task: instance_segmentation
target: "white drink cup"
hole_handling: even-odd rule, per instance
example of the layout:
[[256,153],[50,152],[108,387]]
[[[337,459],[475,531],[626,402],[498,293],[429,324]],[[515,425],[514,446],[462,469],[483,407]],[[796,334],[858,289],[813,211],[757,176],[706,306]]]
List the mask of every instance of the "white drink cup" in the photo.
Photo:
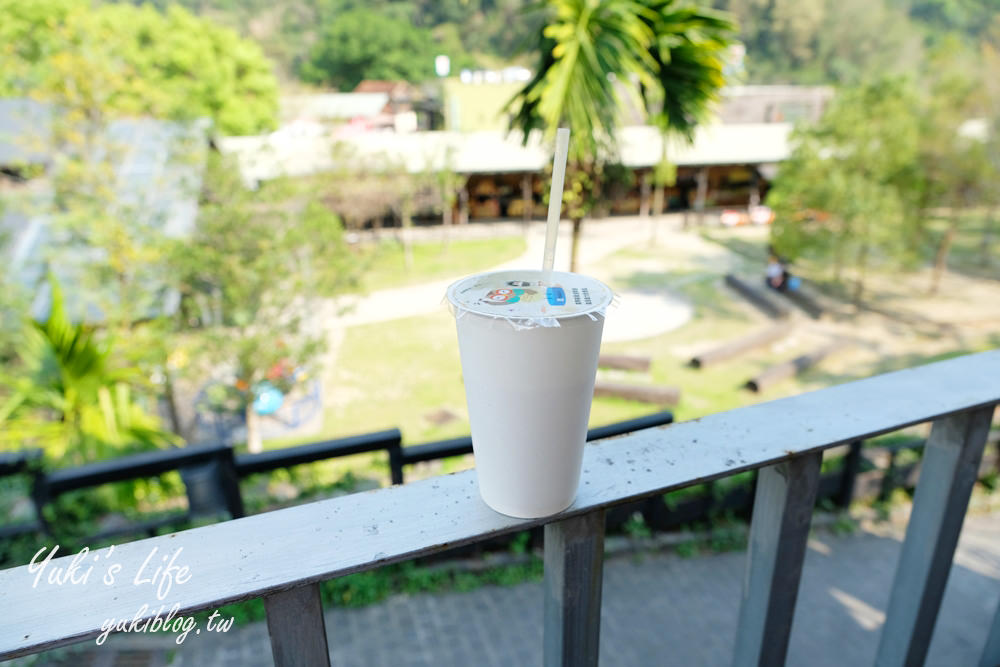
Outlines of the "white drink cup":
[[571,506],[578,488],[606,307],[612,302],[613,292],[603,283],[579,274],[522,270],[482,274],[464,279],[449,287],[448,296],[456,315],[457,330],[480,492],[485,503],[500,513],[521,518],[546,517]]

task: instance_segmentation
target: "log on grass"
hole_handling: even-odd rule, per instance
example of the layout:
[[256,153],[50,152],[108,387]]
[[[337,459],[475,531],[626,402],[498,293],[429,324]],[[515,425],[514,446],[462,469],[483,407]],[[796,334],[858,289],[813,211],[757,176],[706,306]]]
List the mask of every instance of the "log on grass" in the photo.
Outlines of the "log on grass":
[[600,354],[598,363],[599,367],[616,369],[621,370],[648,372],[651,365],[651,358],[646,356],[616,355],[612,354]]
[[702,368],[711,364],[727,360],[751,350],[758,348],[786,337],[795,328],[789,324],[778,324],[725,343],[695,356],[688,363],[695,368]]
[[777,319],[784,319],[790,316],[790,310],[786,305],[773,299],[762,289],[755,288],[745,281],[732,274],[726,274],[725,282],[748,301],[770,317]]
[[758,392],[779,381],[796,375],[819,363],[827,357],[848,347],[852,344],[849,340],[837,340],[810,353],[805,354],[788,361],[769,367],[746,382],[745,387],[751,391]]
[[620,398],[658,405],[673,405],[679,402],[680,394],[680,388],[671,386],[643,385],[637,385],[596,381],[594,393],[595,397],[613,397]]
[[795,290],[778,291],[783,296],[807,314],[813,319],[821,319],[825,313],[825,309],[813,298],[804,292],[801,287]]

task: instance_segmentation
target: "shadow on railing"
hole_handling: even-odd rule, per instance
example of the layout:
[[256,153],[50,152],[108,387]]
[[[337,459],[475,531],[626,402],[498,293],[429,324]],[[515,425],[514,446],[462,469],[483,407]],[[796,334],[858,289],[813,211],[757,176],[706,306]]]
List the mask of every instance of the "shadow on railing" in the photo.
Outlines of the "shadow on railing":
[[[605,514],[609,508],[749,470],[759,470],[733,661],[734,665],[780,665],[784,663],[824,450],[927,422],[932,423],[875,664],[882,666],[924,663],[971,491],[979,468],[994,409],[1000,401],[1000,351],[992,351],[889,374],[661,428],[652,428],[586,447],[579,496],[566,512],[542,519],[520,520],[494,513],[478,498],[474,470],[312,503],[117,546],[114,556],[126,571],[137,571],[155,548],[165,556],[180,553],[197,586],[174,586],[162,603],[179,615],[263,596],[274,658],[277,665],[329,665],[329,655],[318,582],[544,525],[545,609],[544,655],[545,665],[596,665],[598,655]],[[142,619],[154,614],[140,611],[150,594],[125,578],[106,586],[100,579],[75,586],[33,587],[31,573],[26,566],[0,572],[0,602],[8,615],[0,634],[0,659],[25,655],[99,635],[105,618]],[[994,617],[981,664],[1000,664],[1000,612]],[[48,567],[69,567],[72,556],[52,560]]]

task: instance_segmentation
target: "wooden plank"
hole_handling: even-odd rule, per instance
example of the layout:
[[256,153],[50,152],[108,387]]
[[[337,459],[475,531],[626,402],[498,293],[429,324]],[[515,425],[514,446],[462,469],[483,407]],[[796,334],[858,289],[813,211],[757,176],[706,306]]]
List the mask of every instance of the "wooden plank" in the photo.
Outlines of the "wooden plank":
[[545,590],[544,607],[544,666],[549,667],[597,667],[598,659],[604,545],[605,511],[601,509],[589,513],[546,525],[544,544]]
[[622,383],[617,383],[598,380],[595,384],[594,397],[611,397],[622,398],[657,405],[674,405],[679,402],[681,390],[677,387],[650,385],[637,385]]
[[311,584],[268,595],[264,599],[273,658],[276,667],[324,666],[329,667],[330,661],[319,584]]
[[810,353],[804,354],[782,363],[769,367],[746,382],[746,388],[755,392],[759,392],[780,381],[796,375],[818,364],[828,357],[852,345],[851,341],[841,339],[828,344]]
[[996,667],[1000,666],[1000,604],[998,604],[997,612],[994,617],[979,665],[979,667]]
[[695,368],[702,368],[712,364],[727,360],[781,339],[785,337],[793,331],[794,327],[789,324],[777,324],[712,348],[695,356],[688,363]]
[[777,290],[777,293],[784,297],[808,315],[811,319],[820,319],[825,315],[825,311],[823,307],[800,288],[795,290]]
[[973,410],[939,419],[934,423],[922,459],[923,472],[915,491],[913,506],[893,586],[876,660],[878,667],[921,666],[925,660],[973,485],[976,479],[993,412],[993,407]]
[[760,470],[754,504],[733,662],[735,666],[784,665],[807,542],[811,517],[816,498],[822,455],[817,451]]
[[773,299],[763,290],[754,287],[733,274],[727,274],[724,282],[765,314],[774,319],[786,319],[792,314],[786,305]]
[[[183,549],[178,562],[190,568],[191,581],[172,587],[169,598],[185,614],[427,554],[542,524],[547,520],[518,520],[492,512],[478,497],[474,470],[340,497],[116,546],[112,560],[123,568],[114,585],[103,585],[100,568],[86,583],[62,586],[32,585],[35,577],[25,566],[0,571],[0,609],[13,610],[0,625],[0,659],[14,657],[96,636],[103,622],[110,617],[131,619],[142,605],[152,603],[150,586],[134,586],[128,573],[135,573],[154,547],[160,555]],[[581,486],[576,500],[560,519],[789,459],[797,455],[878,435],[959,411],[1000,402],[1000,350],[992,350],[658,428],[648,429],[585,447]],[[72,559],[60,551],[47,568],[67,567]]]
[[598,363],[599,367],[630,371],[648,372],[651,366],[651,358],[647,356],[617,355],[609,354],[600,354]]

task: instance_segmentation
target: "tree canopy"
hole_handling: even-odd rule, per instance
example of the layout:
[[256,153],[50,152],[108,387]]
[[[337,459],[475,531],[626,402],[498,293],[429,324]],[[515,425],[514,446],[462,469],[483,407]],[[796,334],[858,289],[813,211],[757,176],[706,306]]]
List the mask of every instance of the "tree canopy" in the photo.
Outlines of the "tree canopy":
[[343,239],[341,222],[320,200],[320,195],[308,181],[278,180],[254,192],[245,189],[233,164],[213,154],[209,161],[196,230],[192,238],[175,241],[167,259],[170,274],[182,297],[183,350],[199,362],[190,369],[199,376],[222,369],[233,375],[236,404],[246,412],[249,448],[260,449],[260,437],[252,405],[264,380],[275,381],[268,372],[276,368],[311,370],[324,346],[324,332],[315,313],[325,299],[355,284],[358,266]]
[[406,21],[381,12],[365,9],[355,9],[337,15],[324,26],[300,72],[303,79],[310,82],[334,86],[345,91],[351,90],[363,79],[404,80],[418,82],[434,76],[434,57],[439,52],[429,30],[415,26]]
[[[856,298],[862,295],[868,270],[875,266],[896,267],[925,259],[931,249],[936,260],[930,289],[937,289],[953,240],[961,225],[983,228],[980,207],[997,204],[995,184],[1000,175],[1000,165],[990,157],[995,141],[988,132],[969,131],[969,119],[979,117],[971,126],[1000,122],[1000,115],[975,70],[963,65],[963,59],[948,61],[961,53],[944,49],[934,54],[934,76],[927,76],[919,87],[911,78],[884,78],[840,91],[817,125],[800,127],[793,136],[794,152],[782,166],[767,200],[777,214],[771,237],[777,250],[792,257],[811,259],[827,266],[836,282],[853,277]],[[984,228],[984,247],[988,247],[989,227]]]
[[117,4],[90,5],[69,0],[42,0],[27,3],[16,0],[0,0],[0,57],[5,65],[0,70],[0,97],[33,97],[91,113],[150,116],[178,120],[211,118],[220,132],[234,135],[258,133],[274,127],[277,110],[277,83],[271,66],[256,43],[239,37],[234,31],[194,15],[179,6],[169,6],[164,13],[152,7]]
[[977,40],[983,36],[996,12],[995,0],[713,0],[713,6],[733,12],[740,26],[739,38],[747,47],[747,70],[749,83],[838,83],[853,85],[861,83],[874,74],[913,74],[920,68],[923,50],[949,35],[958,35],[967,41]]
[[508,104],[513,113],[510,128],[522,131],[525,142],[533,130],[542,130],[550,139],[559,125],[572,127],[568,159],[567,188],[563,196],[574,224],[571,270],[575,270],[580,224],[599,196],[605,165],[617,161],[617,129],[621,105],[626,98],[638,105],[664,133],[675,133],[690,139],[696,125],[706,117],[723,84],[724,55],[735,27],[722,13],[686,6],[674,0],[549,0],[549,24],[541,30],[538,46],[539,62],[534,75]]

